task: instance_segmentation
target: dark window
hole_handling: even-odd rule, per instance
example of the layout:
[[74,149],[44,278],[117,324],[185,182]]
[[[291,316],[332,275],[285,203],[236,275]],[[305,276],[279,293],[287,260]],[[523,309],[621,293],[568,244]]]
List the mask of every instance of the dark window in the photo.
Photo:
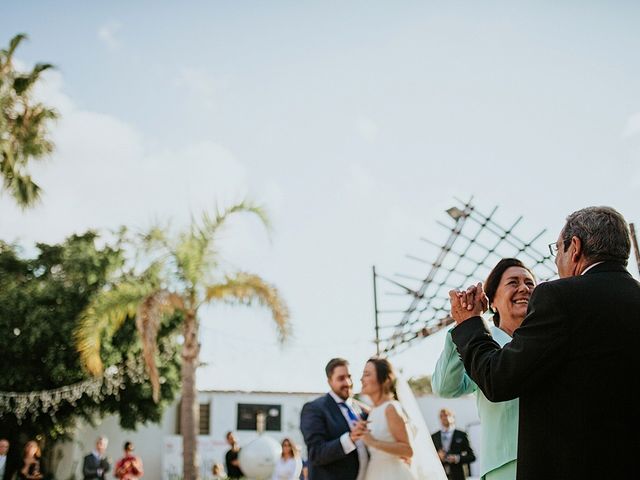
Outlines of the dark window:
[[210,404],[199,404],[199,435],[210,435]]
[[237,425],[237,430],[249,430],[253,431],[257,430],[257,416],[259,412],[263,412],[266,416],[266,431],[281,431],[281,405],[255,404],[238,404]]
[[[208,403],[206,404],[199,404],[199,414],[198,435],[210,435],[210,404]],[[181,402],[178,404],[177,417],[176,433],[181,435]]]

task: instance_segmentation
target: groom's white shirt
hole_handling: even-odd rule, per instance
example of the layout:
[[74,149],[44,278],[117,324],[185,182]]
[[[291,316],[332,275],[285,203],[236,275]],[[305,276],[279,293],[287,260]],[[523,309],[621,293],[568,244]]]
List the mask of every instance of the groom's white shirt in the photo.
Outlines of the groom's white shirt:
[[[367,451],[366,446],[362,440],[359,440],[354,443],[351,439],[349,435],[350,432],[346,432],[339,438],[345,454],[350,454],[353,450],[357,450],[359,465],[358,475],[356,480],[363,480],[365,475],[367,465],[369,456]],[[353,407],[353,401],[351,397],[346,400],[344,400],[337,395],[333,391],[329,391],[329,394],[337,404],[344,403],[350,408],[355,411]],[[351,426],[351,422],[345,409],[338,405],[338,407],[345,419],[348,425]]]

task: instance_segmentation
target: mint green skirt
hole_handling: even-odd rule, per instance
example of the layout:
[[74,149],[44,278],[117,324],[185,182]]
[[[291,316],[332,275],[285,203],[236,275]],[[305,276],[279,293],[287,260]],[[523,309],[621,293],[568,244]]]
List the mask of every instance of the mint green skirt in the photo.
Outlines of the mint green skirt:
[[482,476],[482,480],[516,480],[516,465],[518,461],[514,460],[510,462],[505,464],[498,468],[493,470]]

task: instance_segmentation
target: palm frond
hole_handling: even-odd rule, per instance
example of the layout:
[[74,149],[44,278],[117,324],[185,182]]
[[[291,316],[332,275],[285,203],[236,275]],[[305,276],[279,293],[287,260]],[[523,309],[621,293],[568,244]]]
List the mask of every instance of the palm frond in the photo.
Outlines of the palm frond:
[[26,74],[22,74],[15,77],[14,80],[13,87],[17,95],[23,95],[31,89],[39,79],[42,72],[49,69],[55,68],[52,64],[44,63],[37,63],[34,67],[30,73]]
[[159,290],[146,297],[140,304],[137,310],[136,321],[136,326],[142,342],[143,355],[148,374],[152,385],[152,390],[153,398],[156,404],[159,400],[160,386],[158,369],[156,364],[155,357],[157,350],[157,338],[158,332],[163,316],[174,312],[175,310],[184,308],[184,304],[182,298],[177,294],[164,290]]
[[152,251],[159,248],[166,250],[171,250],[170,241],[167,233],[167,229],[159,225],[154,225],[147,231],[139,235],[142,246],[146,251]]
[[128,317],[134,317],[141,302],[153,292],[153,285],[132,281],[122,283],[109,290],[98,293],[80,316],[79,323],[74,333],[76,347],[80,355],[82,364],[90,374],[97,376],[103,372],[103,365],[100,357],[101,343],[101,336],[106,332],[108,336],[112,336],[120,327]]
[[34,205],[39,202],[41,194],[41,188],[32,180],[30,175],[5,176],[5,183],[16,203],[23,210]]
[[252,305],[256,303],[269,309],[276,324],[280,341],[284,341],[291,334],[290,315],[287,305],[277,289],[257,275],[242,272],[232,276],[228,276],[225,282],[210,286],[206,289],[205,302],[221,301],[231,304]]
[[209,257],[209,240],[191,232],[193,231],[185,231],[179,236],[176,244],[172,251],[172,254],[176,263],[178,272],[178,277],[188,285],[192,286],[201,283],[203,277],[209,265],[208,261]]
[[8,69],[11,65],[15,51],[19,45],[22,41],[28,38],[27,34],[21,33],[16,35],[10,40],[9,47],[5,49],[0,50],[0,61],[3,63],[0,63],[0,73],[5,73],[4,70]]
[[20,33],[20,34],[15,35],[10,41],[9,47],[7,51],[7,57],[11,57],[19,45],[22,41],[28,39],[28,35],[24,33]]
[[269,217],[265,208],[261,206],[245,200],[224,209],[216,209],[216,215],[212,218],[209,214],[205,212],[202,219],[202,234],[212,238],[232,215],[240,213],[250,213],[256,215],[269,233],[271,230],[271,223]]

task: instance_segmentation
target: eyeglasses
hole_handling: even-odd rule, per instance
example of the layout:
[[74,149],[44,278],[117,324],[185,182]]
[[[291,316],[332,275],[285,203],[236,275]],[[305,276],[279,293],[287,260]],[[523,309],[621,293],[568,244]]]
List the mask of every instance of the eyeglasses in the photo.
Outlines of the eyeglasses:
[[552,257],[555,257],[557,254],[559,248],[558,247],[557,242],[553,242],[548,245],[549,250]]

